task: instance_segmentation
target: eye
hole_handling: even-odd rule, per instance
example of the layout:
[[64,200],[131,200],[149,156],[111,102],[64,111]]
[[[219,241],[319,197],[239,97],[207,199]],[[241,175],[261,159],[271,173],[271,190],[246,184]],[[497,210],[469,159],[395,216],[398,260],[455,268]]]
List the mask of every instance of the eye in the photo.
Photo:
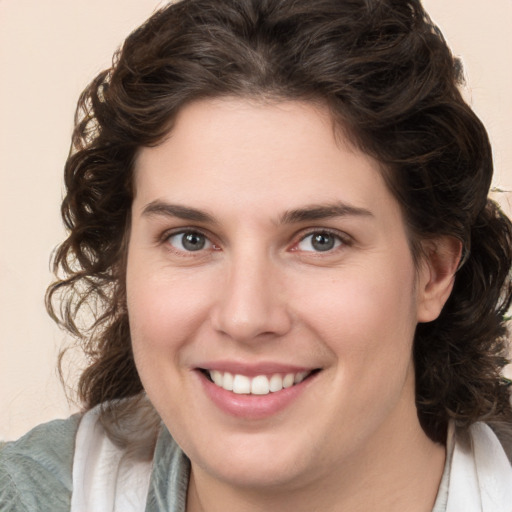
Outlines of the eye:
[[170,235],[167,239],[167,242],[177,250],[185,252],[193,252],[214,247],[212,243],[206,236],[199,232],[195,231],[185,231]]
[[296,247],[297,250],[309,252],[326,252],[338,248],[343,242],[341,237],[332,233],[324,231],[318,231],[309,234],[300,240]]

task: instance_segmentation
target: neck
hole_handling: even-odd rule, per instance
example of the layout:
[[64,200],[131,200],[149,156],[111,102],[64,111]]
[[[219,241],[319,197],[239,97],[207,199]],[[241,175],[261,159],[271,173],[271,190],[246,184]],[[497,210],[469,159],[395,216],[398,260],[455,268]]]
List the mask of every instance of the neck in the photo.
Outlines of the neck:
[[417,424],[405,431],[403,425],[387,432],[384,445],[381,438],[378,449],[373,441],[368,443],[365,453],[358,453],[350,460],[346,460],[336,468],[312,479],[291,483],[289,487],[267,489],[233,486],[229,483],[217,480],[192,464],[192,468],[187,501],[187,512],[222,512],[235,509],[239,512],[263,512],[282,509],[303,512],[318,510],[325,512],[366,512],[371,509],[383,512],[392,512],[405,509],[409,512],[430,512],[433,507],[442,475],[445,459],[445,447],[431,441]]

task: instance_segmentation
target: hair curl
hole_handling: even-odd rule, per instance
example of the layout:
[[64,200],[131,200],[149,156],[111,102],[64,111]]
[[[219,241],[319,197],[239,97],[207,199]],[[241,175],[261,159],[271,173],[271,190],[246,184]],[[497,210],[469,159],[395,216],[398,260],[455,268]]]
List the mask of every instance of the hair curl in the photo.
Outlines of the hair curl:
[[[512,421],[508,388],[500,372],[506,363],[507,331],[504,316],[511,301],[512,225],[487,196],[492,177],[492,156],[486,130],[459,93],[462,68],[417,0],[184,0],[161,9],[126,39],[111,68],[98,75],[79,99],[71,151],[65,169],[66,196],[61,210],[69,235],[55,254],[54,268],[62,277],[49,287],[47,301],[49,312],[80,341],[91,362],[79,381],[79,395],[86,408],[108,401],[136,395],[143,390],[132,356],[124,289],[125,251],[133,192],[132,175],[138,148],[157,144],[172,127],[172,120],[184,105],[199,98],[225,96],[319,101],[328,106],[335,121],[358,147],[381,162],[389,186],[400,203],[414,243],[425,238],[448,234],[463,242],[465,261],[456,276],[453,292],[437,321],[418,325],[414,344],[417,408],[424,429],[432,439],[442,441],[450,417],[467,426],[476,420]],[[87,309],[90,322],[79,326],[75,320]],[[60,308],[54,307],[56,295],[60,298]]]

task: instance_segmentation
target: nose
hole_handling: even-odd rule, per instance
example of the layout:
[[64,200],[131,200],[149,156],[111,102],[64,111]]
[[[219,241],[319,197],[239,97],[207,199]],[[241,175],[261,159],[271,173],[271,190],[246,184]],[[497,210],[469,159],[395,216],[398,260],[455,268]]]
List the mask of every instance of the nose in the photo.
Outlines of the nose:
[[263,255],[257,256],[253,255],[240,255],[232,258],[225,273],[226,278],[219,293],[218,298],[211,314],[212,323],[215,330],[239,342],[248,343],[254,341],[284,336],[290,329],[293,322],[286,302],[283,284],[284,280],[277,265],[271,262],[269,258]]

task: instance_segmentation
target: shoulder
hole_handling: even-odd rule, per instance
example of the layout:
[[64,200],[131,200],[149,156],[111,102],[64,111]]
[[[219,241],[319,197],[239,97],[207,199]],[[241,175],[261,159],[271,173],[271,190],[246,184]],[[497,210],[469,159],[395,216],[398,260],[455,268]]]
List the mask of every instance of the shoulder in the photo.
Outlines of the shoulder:
[[509,460],[512,465],[512,424],[503,422],[494,422],[489,424],[490,427],[499,440]]
[[94,510],[93,503],[116,503],[116,510],[131,510],[128,504],[138,503],[142,511],[144,502],[146,512],[157,512],[163,510],[182,512],[186,509],[186,499],[190,467],[188,459],[174,440],[154,408],[145,395],[104,403],[103,407],[90,410],[83,416],[77,436],[75,459],[73,469],[75,485],[72,502],[76,510]]
[[172,437],[166,427],[163,427],[161,431],[156,445],[153,466],[153,470],[148,495],[146,512],[156,512],[162,510],[181,512],[186,510],[186,501],[190,472],[190,461]]
[[4,512],[20,512],[37,510],[42,512],[46,510],[54,512],[69,510],[72,485],[72,470],[75,439],[80,419],[78,414],[66,420],[55,420],[38,426],[16,441],[2,445],[0,453],[0,509]]

